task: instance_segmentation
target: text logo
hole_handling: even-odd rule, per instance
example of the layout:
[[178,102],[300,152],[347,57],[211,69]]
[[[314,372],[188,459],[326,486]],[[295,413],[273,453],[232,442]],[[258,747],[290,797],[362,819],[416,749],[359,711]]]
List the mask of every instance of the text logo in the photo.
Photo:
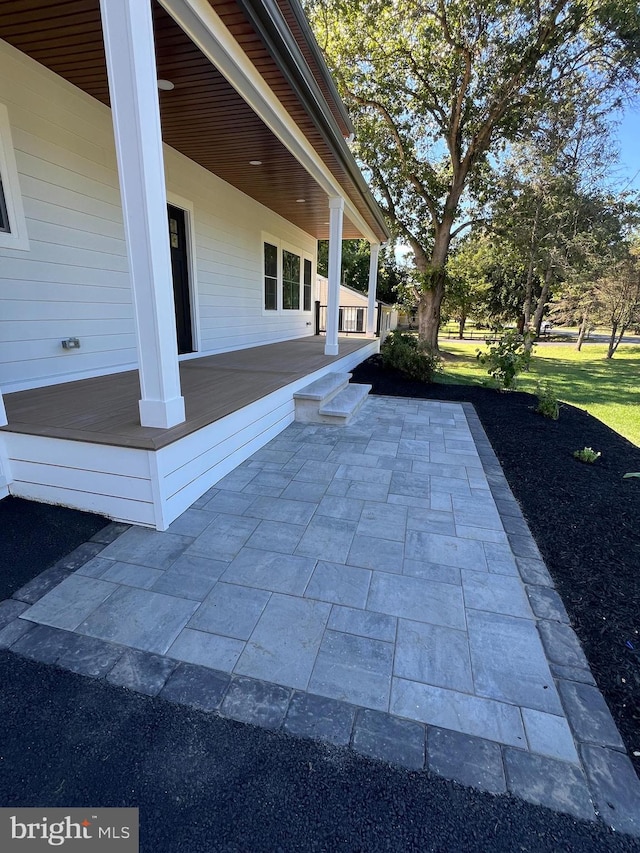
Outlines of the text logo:
[[28,853],[56,849],[79,853],[139,853],[139,810],[135,808],[68,809],[52,808],[0,808],[0,850],[4,851]]

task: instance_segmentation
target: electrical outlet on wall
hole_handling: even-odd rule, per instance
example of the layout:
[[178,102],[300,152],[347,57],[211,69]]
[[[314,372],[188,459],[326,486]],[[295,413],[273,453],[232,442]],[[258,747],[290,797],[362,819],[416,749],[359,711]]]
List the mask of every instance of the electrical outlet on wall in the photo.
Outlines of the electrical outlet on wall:
[[68,350],[73,349],[80,349],[80,342],[79,338],[75,337],[70,337],[72,338],[64,339],[61,343],[63,348]]

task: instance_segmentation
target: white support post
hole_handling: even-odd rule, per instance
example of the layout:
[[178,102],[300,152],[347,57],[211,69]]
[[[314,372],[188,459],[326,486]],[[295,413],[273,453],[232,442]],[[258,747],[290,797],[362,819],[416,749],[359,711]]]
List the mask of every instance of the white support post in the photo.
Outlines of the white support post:
[[380,247],[380,243],[370,243],[370,261],[369,270],[368,293],[367,326],[366,331],[367,337],[371,338],[375,337],[376,328],[375,319],[376,294],[378,271],[378,262]]
[[107,69],[136,326],[141,398],[139,404],[141,425],[167,429],[185,420],[184,400],[181,396],[167,214],[167,206],[157,84],[157,75],[150,0],[100,0]]
[[329,198],[330,221],[328,259],[328,293],[327,298],[325,355],[338,355],[339,351],[338,342],[339,311],[339,292],[341,271],[342,244],[344,199],[340,197]]

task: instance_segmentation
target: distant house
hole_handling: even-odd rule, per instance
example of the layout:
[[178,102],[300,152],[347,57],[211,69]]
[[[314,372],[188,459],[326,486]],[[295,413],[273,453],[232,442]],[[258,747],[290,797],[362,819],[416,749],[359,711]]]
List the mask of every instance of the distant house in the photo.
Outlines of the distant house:
[[[339,293],[339,332],[349,334],[366,332],[367,324],[367,313],[369,309],[369,299],[368,295],[346,284],[340,284]],[[398,326],[398,313],[394,306],[375,299],[374,303],[373,324],[382,342],[389,332]],[[320,304],[320,321],[324,329],[324,310],[327,306],[328,294],[328,277],[317,275],[317,298]]]
[[[354,131],[297,0],[75,0],[71,3],[23,0],[0,8],[0,492],[102,512],[112,517],[163,529],[221,477],[284,428],[294,417],[293,392],[326,372],[347,370],[379,348],[371,322],[359,340],[338,336],[341,239],[365,238],[372,246],[370,290],[375,294],[378,247],[388,238],[387,228],[345,141]],[[318,239],[328,239],[330,267],[326,338],[314,336],[314,287]]]

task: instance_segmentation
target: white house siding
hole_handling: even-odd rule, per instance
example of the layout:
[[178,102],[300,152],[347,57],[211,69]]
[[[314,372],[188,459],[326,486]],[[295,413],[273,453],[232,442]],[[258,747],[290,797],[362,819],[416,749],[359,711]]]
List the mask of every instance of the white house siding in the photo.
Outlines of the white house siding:
[[[6,392],[127,369],[136,365],[135,333],[110,111],[106,107],[0,40],[0,101],[8,110],[29,239],[29,250],[0,249],[0,387]],[[267,233],[315,259],[316,240],[175,151],[165,147],[167,189],[193,204],[196,251],[197,313],[200,327],[195,331],[202,354],[274,342],[313,333],[312,314],[293,312],[266,314],[262,311],[262,233]],[[81,349],[63,351],[61,340],[78,336]]]

